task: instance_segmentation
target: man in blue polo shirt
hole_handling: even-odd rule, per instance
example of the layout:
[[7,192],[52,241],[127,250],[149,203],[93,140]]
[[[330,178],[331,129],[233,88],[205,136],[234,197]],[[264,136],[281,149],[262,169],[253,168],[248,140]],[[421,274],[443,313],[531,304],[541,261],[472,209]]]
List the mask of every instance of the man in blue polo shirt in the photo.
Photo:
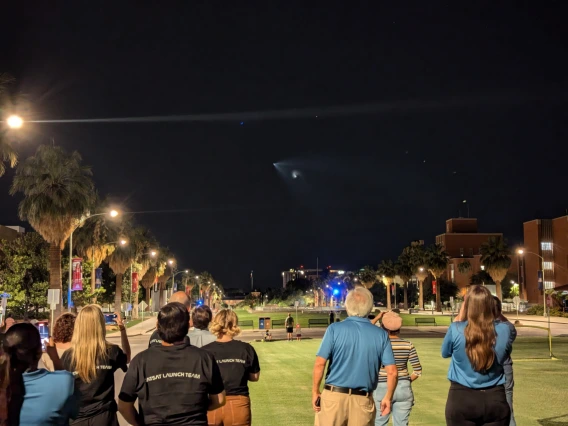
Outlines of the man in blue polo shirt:
[[[357,287],[347,294],[345,305],[349,317],[343,322],[331,324],[327,330],[316,356],[313,374],[312,405],[316,413],[315,426],[373,426],[377,410],[372,395],[377,385],[380,367],[384,364],[387,374],[387,391],[379,409],[382,415],[390,413],[392,397],[397,383],[397,370],[391,345],[387,334],[384,330],[372,325],[367,318],[373,306],[373,298],[371,293],[363,287]],[[323,392],[319,391],[327,361],[329,363]]]

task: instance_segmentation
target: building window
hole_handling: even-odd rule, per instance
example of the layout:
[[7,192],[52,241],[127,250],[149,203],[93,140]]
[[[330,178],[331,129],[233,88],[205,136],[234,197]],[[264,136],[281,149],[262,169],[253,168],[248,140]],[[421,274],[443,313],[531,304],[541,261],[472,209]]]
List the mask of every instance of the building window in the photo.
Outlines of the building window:
[[462,248],[460,248],[460,256],[463,257],[464,255],[464,249]]
[[544,285],[545,289],[554,289],[555,285],[554,287],[554,282],[550,281],[544,281]]
[[553,262],[545,262],[547,261],[543,262],[543,269],[546,270],[552,270],[553,268]]
[[469,255],[472,256],[474,255],[474,250],[475,249],[471,248],[469,250]]
[[450,263],[450,271],[451,281],[454,281],[455,277],[455,270],[453,262],[451,265]]
[[541,249],[544,250],[552,250],[552,243],[550,242],[541,242]]

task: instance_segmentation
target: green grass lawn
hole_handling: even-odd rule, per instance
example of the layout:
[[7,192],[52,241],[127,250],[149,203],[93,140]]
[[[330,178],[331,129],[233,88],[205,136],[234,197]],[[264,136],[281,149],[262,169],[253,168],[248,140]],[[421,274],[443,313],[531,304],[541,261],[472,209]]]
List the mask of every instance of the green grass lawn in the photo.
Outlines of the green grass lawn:
[[[253,414],[253,425],[258,426],[296,425],[294,426],[313,425],[314,416],[311,406],[311,382],[314,357],[321,341],[316,339],[299,342],[278,341],[274,342],[257,342],[253,344],[258,353],[262,369],[261,380],[257,383],[250,384]],[[568,338],[556,338],[553,342],[553,352],[561,361],[518,361],[514,364],[515,382],[515,414],[518,426],[540,425],[547,426],[568,426],[568,407],[566,401],[568,394]],[[446,378],[449,361],[440,357],[441,338],[418,338],[412,340],[417,348],[423,367],[423,376],[413,384],[416,402],[410,418],[410,425],[433,425],[437,426],[445,424],[444,411],[449,383]],[[546,357],[548,353],[547,341],[543,338],[519,338],[514,346],[513,359],[521,360]]]
[[[258,328],[258,319],[261,317],[269,317],[273,320],[278,319],[285,319],[287,316],[287,312],[259,312],[249,313],[245,310],[236,310],[236,312],[240,321],[249,320],[253,320],[254,328]],[[298,309],[298,317],[301,327],[308,327],[308,319],[313,318],[329,319],[329,314],[315,313],[306,310],[303,314],[301,309]],[[436,318],[437,325],[444,325],[449,326],[451,319],[451,315],[426,315]],[[403,325],[408,326],[415,326],[415,319],[418,315],[401,314],[403,321]],[[291,308],[290,312],[295,319],[296,317],[296,310]],[[347,317],[344,310],[341,315],[341,321]],[[278,326],[278,328],[282,328],[282,326]],[[423,315],[418,316],[423,318]]]

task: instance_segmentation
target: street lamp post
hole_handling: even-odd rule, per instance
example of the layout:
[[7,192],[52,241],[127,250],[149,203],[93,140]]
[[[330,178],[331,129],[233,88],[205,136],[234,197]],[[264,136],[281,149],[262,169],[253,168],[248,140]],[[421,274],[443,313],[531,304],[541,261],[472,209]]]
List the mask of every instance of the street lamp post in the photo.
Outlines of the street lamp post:
[[527,251],[523,249],[518,249],[517,252],[522,257],[525,253],[530,254],[537,256],[541,260],[542,264],[541,269],[542,273],[542,277],[543,283],[542,281],[543,301],[543,316],[547,318],[547,313],[546,292],[544,276],[544,258],[538,254],[536,253]]
[[[73,235],[74,229],[71,233],[69,239],[69,270],[68,293],[68,312],[71,312],[72,298],[72,265],[73,257],[72,253],[73,249]],[[116,210],[111,210],[110,212],[100,213],[94,214],[81,219],[79,224],[81,224],[87,220],[99,216],[108,215],[113,218],[118,216],[119,212]]]

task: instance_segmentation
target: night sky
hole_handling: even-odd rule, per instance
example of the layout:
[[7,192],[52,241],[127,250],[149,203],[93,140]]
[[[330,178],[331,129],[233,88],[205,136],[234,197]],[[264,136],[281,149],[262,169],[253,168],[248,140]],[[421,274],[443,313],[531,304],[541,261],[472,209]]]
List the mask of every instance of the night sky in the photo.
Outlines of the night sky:
[[[468,213],[461,200],[469,200],[471,217],[479,217],[481,232],[503,232],[512,244],[522,240],[522,222],[539,217],[556,217],[566,214],[568,166],[566,6],[559,2],[531,2],[531,8],[496,6],[491,2],[477,2],[465,8],[461,2],[408,2],[408,7],[385,5],[369,8],[368,2],[303,2],[222,2],[11,2],[2,5],[0,69],[17,77],[18,90],[28,96],[34,120],[111,118],[199,114],[198,120],[169,122],[30,124],[18,149],[23,159],[52,138],[67,150],[78,150],[93,169],[98,192],[120,199],[128,211],[171,211],[137,215],[137,222],[150,228],[161,243],[174,251],[179,267],[210,271],[226,287],[248,287],[250,270],[254,270],[257,287],[281,286],[280,271],[301,265],[314,268],[317,256],[321,265],[350,269],[396,257],[411,240],[424,239],[428,243],[445,230],[445,219]],[[16,224],[18,199],[7,195],[13,171],[0,178],[0,225]]]

